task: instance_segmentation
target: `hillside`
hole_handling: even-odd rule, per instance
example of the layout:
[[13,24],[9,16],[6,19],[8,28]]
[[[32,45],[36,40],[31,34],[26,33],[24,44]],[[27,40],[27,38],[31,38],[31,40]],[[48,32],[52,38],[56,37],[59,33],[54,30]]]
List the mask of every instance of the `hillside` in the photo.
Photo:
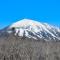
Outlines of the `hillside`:
[[33,39],[25,38],[20,37],[16,36],[15,37],[12,33],[11,35],[3,37],[4,38],[0,38],[0,60],[60,60],[60,42],[54,42],[39,40],[37,41]]

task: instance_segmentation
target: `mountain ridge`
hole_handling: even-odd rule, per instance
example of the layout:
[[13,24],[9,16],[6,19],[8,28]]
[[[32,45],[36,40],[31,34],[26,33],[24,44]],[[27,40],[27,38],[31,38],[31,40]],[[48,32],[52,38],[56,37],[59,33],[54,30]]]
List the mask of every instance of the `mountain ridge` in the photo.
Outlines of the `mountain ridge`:
[[[8,32],[9,34],[14,32],[15,37],[17,35],[23,37],[24,36],[25,37],[32,38],[36,40],[40,38],[41,39],[43,39],[47,41],[52,40],[60,40],[60,29],[57,27],[51,25],[47,23],[43,23],[29,19],[23,19],[21,20],[16,22],[7,27],[3,30],[4,32],[4,30]],[[14,28],[13,32],[12,29],[12,28]]]

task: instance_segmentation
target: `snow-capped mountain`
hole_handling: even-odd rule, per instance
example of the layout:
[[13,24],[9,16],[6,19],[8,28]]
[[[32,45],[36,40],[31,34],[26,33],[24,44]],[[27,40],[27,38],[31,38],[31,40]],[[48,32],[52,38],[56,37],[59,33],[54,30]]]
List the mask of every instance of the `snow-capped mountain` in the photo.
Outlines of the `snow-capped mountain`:
[[46,23],[43,23],[28,19],[24,19],[22,20],[21,20],[10,25],[1,30],[0,31],[0,60],[60,60],[60,29],[56,27],[50,25]]
[[14,32],[15,37],[16,35],[19,36],[23,37],[32,38],[37,40],[38,39],[43,39],[47,41],[52,40],[60,40],[60,29],[57,27],[50,25],[46,23],[43,23],[32,20],[28,19],[23,19],[19,21],[14,23],[9,26],[7,31],[9,34]]

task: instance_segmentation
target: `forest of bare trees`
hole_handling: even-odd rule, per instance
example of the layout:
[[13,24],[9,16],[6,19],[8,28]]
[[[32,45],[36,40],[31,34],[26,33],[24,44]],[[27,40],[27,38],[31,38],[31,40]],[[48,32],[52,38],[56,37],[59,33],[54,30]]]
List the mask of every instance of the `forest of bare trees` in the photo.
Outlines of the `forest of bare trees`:
[[11,33],[11,35],[8,36],[7,34],[7,36],[2,38],[0,36],[0,60],[60,60],[60,42],[56,42],[52,41],[54,42],[49,41],[47,41],[37,40],[39,41],[27,38],[23,38],[15,36],[14,37]]

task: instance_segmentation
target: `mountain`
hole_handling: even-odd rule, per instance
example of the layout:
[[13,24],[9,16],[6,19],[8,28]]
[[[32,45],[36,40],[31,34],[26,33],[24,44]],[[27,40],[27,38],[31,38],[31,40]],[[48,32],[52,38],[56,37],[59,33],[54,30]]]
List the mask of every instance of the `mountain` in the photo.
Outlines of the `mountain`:
[[46,23],[36,22],[38,21],[27,19],[23,19],[17,22],[13,23],[10,25],[1,30],[0,31],[0,60],[60,60],[60,29],[59,28]]
[[36,21],[28,19],[23,19],[21,20],[16,22],[10,25],[7,30],[9,32],[7,33],[12,33],[14,31],[12,30],[14,27],[15,34],[14,32],[15,37],[17,35],[23,37],[32,38],[36,40],[40,39],[44,39],[44,40],[48,41],[52,40],[50,41],[55,40],[60,40],[60,29],[59,28],[46,23],[43,23]]

